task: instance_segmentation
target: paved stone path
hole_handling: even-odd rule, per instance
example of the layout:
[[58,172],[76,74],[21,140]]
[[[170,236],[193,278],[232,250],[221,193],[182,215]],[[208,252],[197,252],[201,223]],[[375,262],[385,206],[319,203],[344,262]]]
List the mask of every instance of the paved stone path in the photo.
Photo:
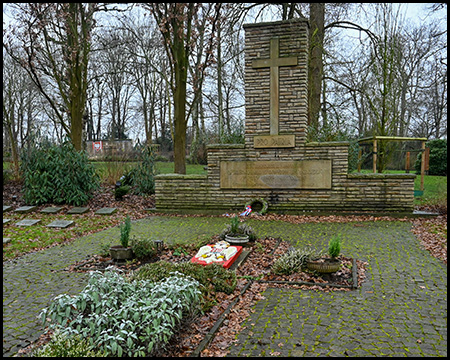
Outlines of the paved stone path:
[[[246,328],[238,336],[238,344],[230,348],[230,356],[260,356],[264,355],[297,356],[381,356],[385,355],[404,356],[447,356],[447,267],[423,249],[410,231],[411,223],[395,222],[292,224],[276,221],[250,221],[259,236],[281,237],[296,246],[311,244],[319,248],[324,247],[331,235],[340,232],[343,236],[342,253],[368,262],[367,280],[360,289],[349,292],[323,292],[270,288],[264,294],[265,298],[256,304],[255,311],[245,322]],[[37,316],[53,297],[61,293],[77,293],[86,285],[87,274],[65,272],[64,267],[98,253],[102,245],[118,241],[120,232],[117,227],[75,240],[69,244],[26,255],[3,265],[3,356],[12,356],[38,338],[43,330]],[[227,218],[181,218],[156,216],[133,222],[131,234],[167,241],[194,241],[200,237],[219,233],[227,222]]]
[[237,346],[231,346],[230,356],[320,356],[447,356],[447,267],[420,247],[417,240],[411,232],[409,223],[393,222],[374,222],[356,226],[352,223],[342,224],[320,224],[320,235],[316,224],[303,224],[299,226],[302,230],[296,239],[290,238],[299,246],[309,243],[314,237],[319,238],[334,232],[342,232],[344,244],[342,253],[368,261],[367,279],[359,289],[349,292],[325,292],[270,288],[264,293],[265,299],[258,302],[253,313],[245,323],[246,329],[239,335]]

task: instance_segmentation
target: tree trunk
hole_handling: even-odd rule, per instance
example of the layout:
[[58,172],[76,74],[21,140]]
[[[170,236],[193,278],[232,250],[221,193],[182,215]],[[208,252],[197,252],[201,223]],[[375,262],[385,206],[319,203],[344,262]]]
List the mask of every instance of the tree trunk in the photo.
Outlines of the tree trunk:
[[[174,58],[175,62],[174,66],[175,78],[174,101],[174,172],[178,174],[186,174],[186,132],[187,128],[186,109],[186,97],[187,75],[188,60],[184,45],[184,40],[182,36],[177,36],[175,35],[173,45]],[[177,35],[179,31],[178,26],[174,25],[174,31]]]
[[224,136],[224,129],[223,108],[223,104],[222,81],[222,70],[221,47],[221,27],[219,21],[217,28],[217,81],[218,103],[218,122],[219,138],[219,142],[222,143]]
[[186,174],[186,137],[187,123],[185,119],[186,91],[186,82],[182,83],[175,88],[174,103],[174,172],[180,174]]
[[318,129],[318,122],[320,110],[321,88],[323,72],[323,61],[322,57],[323,51],[324,29],[324,21],[325,3],[310,3],[310,33],[309,38],[310,42],[309,67],[308,75],[309,79],[308,84],[308,125]]

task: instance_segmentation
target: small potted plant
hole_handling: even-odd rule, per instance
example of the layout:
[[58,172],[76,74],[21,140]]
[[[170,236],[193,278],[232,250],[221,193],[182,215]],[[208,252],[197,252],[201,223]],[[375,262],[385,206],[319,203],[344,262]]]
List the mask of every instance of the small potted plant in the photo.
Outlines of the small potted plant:
[[329,258],[322,257],[322,258],[307,261],[307,265],[308,269],[316,271],[320,273],[333,273],[339,270],[341,263],[339,259],[336,258],[340,255],[341,245],[341,236],[342,235],[338,234],[332,238],[329,243],[328,250]]
[[131,228],[131,221],[129,216],[127,216],[124,223],[120,225],[120,239],[121,245],[112,246],[110,249],[111,258],[115,260],[127,260],[133,258],[133,251],[131,247],[129,247],[129,236]]
[[247,242],[256,240],[256,235],[253,229],[245,223],[240,221],[239,217],[237,215],[232,218],[231,219],[230,223],[222,232],[219,236],[222,239],[233,245],[242,245],[247,243]]

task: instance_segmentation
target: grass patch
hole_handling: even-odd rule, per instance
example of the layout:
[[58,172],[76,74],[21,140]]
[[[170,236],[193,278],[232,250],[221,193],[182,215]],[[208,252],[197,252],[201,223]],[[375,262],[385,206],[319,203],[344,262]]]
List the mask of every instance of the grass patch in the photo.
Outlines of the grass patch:
[[[3,261],[12,259],[26,253],[42,249],[49,246],[66,242],[78,237],[110,227],[117,225],[119,220],[112,217],[102,216],[66,215],[56,215],[40,214],[36,212],[32,214],[20,214],[8,213],[8,217],[11,221],[3,225],[3,238],[8,237],[12,239],[8,245],[3,247]],[[73,220],[74,224],[65,229],[51,228],[45,227],[55,220]],[[17,226],[14,224],[26,218],[40,219],[40,222],[29,227]],[[116,242],[119,243],[119,238]]]
[[[430,206],[444,206],[447,202],[447,176],[432,176],[424,175],[424,191],[423,195],[419,197],[415,197],[414,202],[415,205]],[[415,189],[420,191],[420,175],[415,178]]]
[[[187,164],[186,167],[186,174],[189,175],[206,175],[207,171],[204,169],[205,165],[193,164]],[[169,174],[174,172],[174,163],[172,162],[156,162],[156,168],[159,174]]]

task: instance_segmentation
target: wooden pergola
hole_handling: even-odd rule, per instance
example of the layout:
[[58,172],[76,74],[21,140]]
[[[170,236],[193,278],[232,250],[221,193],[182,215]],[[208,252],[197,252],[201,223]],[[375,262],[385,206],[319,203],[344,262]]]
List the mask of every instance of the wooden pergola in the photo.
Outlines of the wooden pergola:
[[[373,137],[368,137],[357,140],[358,143],[369,142],[373,142],[373,162],[372,160],[373,166],[373,173],[377,172],[376,164],[377,162],[377,140],[398,141],[421,141],[421,150],[419,150],[425,154],[421,158],[421,175],[420,190],[423,191],[424,189],[424,177],[425,171],[428,166],[428,161],[429,155],[426,151],[425,145],[428,140],[427,138],[397,137],[399,136],[371,136]],[[359,156],[358,161],[360,160],[361,154],[360,152]]]

